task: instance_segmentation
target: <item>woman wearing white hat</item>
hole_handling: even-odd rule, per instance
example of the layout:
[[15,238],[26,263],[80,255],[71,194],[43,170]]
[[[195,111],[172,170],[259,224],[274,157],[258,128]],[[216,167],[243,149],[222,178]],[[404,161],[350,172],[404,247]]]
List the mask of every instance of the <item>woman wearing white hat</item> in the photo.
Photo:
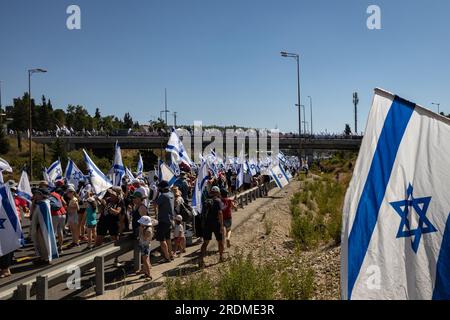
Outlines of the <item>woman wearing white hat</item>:
[[152,227],[152,219],[148,216],[143,216],[137,221],[140,225],[139,230],[139,248],[141,253],[143,269],[144,273],[143,277],[147,280],[152,280],[151,273],[150,252],[151,252],[150,248],[150,244],[153,236]]

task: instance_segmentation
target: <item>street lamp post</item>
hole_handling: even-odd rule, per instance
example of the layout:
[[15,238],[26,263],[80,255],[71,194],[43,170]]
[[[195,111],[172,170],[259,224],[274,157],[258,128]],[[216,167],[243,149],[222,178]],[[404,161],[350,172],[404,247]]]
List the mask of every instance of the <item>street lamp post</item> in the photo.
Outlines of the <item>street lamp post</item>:
[[301,157],[301,133],[302,135],[301,128],[301,103],[300,82],[300,69],[299,58],[299,54],[294,53],[290,53],[282,51],[280,53],[282,57],[294,58],[296,60],[297,64],[297,72],[298,100],[297,107],[298,105],[299,127],[299,151]]
[[438,109],[438,114],[440,114],[440,103],[432,103],[432,105],[436,105]]
[[32,162],[32,114],[31,93],[31,75],[34,73],[45,73],[48,71],[43,69],[37,68],[39,69],[29,69],[28,71],[29,97],[29,158],[30,182],[33,178],[32,177],[33,172],[32,169],[33,169]]
[[0,80],[0,111],[2,108],[2,82],[4,81]]
[[312,97],[310,96],[307,97],[310,99],[310,118],[311,116],[310,125],[310,133],[312,137],[313,135],[313,118],[312,103],[313,105],[312,101]]

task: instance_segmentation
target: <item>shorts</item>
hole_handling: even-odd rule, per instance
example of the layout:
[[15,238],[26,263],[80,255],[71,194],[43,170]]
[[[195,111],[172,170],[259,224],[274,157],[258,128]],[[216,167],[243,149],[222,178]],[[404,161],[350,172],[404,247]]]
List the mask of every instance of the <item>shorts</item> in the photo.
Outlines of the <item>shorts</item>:
[[232,219],[230,218],[231,219],[227,219],[223,221],[224,226],[226,229],[230,229],[232,224]]
[[142,256],[149,256],[151,252],[151,250],[150,246],[145,246],[139,245],[139,249]]
[[203,231],[203,238],[205,241],[209,241],[212,240],[212,234],[214,233],[215,238],[217,241],[221,241],[223,240],[222,233],[220,229],[220,224],[216,224],[218,225],[206,225]]
[[78,213],[68,213],[68,219],[67,223],[70,224],[78,224]]
[[63,233],[65,225],[66,219],[66,215],[58,215],[56,216],[52,216],[52,221],[54,233],[57,234]]
[[110,236],[118,236],[119,227],[118,226],[118,222],[114,220],[106,218],[104,219],[100,219],[97,225],[97,235],[101,236],[105,236],[109,233]]
[[178,237],[176,238],[175,239],[175,244],[177,245],[181,245],[183,242],[184,237]]
[[90,229],[95,229],[97,225],[95,224],[87,224],[87,228]]
[[167,223],[162,223],[160,221],[156,227],[156,240],[162,242],[160,241],[170,240],[171,238],[171,225]]

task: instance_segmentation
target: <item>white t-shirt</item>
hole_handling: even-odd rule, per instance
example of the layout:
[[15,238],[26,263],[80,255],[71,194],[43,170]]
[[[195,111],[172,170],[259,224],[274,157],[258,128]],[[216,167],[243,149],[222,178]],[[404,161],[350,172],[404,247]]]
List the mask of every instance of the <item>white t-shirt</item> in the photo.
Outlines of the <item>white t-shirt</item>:
[[175,224],[174,232],[174,236],[175,238],[184,237],[184,229],[182,224]]

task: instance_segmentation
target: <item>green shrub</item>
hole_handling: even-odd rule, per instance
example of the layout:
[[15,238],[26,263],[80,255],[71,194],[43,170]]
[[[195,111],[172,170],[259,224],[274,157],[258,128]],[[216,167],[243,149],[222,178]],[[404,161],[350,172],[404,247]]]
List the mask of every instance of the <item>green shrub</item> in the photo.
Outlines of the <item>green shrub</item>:
[[219,299],[228,300],[269,300],[274,298],[276,290],[275,286],[273,269],[270,267],[258,265],[253,260],[252,256],[248,256],[245,258],[239,255],[234,259],[232,260],[227,268],[221,272],[218,287],[218,295]]
[[280,279],[280,289],[283,299],[292,300],[306,300],[310,299],[313,293],[314,289],[314,274],[313,269],[305,269],[297,270],[293,272],[282,272]]
[[165,283],[167,299],[170,300],[209,300],[214,299],[214,287],[211,280],[203,274],[201,276],[195,277],[188,277],[184,283],[178,278],[174,279],[168,279]]

